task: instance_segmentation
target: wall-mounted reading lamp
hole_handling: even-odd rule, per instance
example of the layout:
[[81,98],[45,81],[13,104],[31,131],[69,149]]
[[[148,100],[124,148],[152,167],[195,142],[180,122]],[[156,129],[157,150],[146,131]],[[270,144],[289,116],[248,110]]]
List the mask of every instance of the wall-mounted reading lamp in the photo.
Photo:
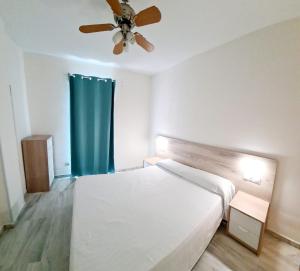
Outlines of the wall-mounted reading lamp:
[[240,163],[240,167],[244,178],[244,180],[260,185],[263,177],[265,175],[266,167],[263,161],[253,158],[248,157],[246,158],[241,159]]
[[168,148],[168,145],[169,143],[167,138],[160,136],[159,135],[156,139],[156,150],[159,150],[161,152],[166,152]]

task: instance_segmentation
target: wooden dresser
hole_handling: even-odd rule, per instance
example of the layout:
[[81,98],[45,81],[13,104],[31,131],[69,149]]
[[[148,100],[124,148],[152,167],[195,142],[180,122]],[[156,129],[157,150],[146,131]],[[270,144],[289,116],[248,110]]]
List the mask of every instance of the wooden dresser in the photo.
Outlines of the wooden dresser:
[[25,174],[27,193],[45,192],[49,191],[54,178],[53,153],[52,136],[48,135],[35,135],[23,139],[22,142],[23,157],[24,163]]

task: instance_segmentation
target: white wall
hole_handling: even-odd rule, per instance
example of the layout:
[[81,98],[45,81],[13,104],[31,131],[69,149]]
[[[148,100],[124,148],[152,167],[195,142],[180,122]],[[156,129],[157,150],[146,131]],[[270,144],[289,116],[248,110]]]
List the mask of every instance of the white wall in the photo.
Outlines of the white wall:
[[110,77],[116,80],[117,84],[116,88],[115,105],[115,157],[116,169],[123,169],[141,166],[143,158],[148,155],[149,135],[149,120],[150,98],[151,78],[147,76],[111,67],[106,67],[77,60],[73,60],[29,53],[25,53],[24,57],[30,117],[31,126],[33,134],[50,134],[54,136],[54,146],[56,175],[61,175],[70,174],[70,167],[64,164],[70,163],[70,139],[69,132],[70,128],[69,103],[69,90],[68,73],[75,73],[103,77]]
[[3,165],[2,153],[1,148],[1,141],[0,144],[0,234],[4,225],[6,225],[10,223],[11,222],[10,211],[9,207],[8,200],[6,185],[5,175]]
[[[23,56],[22,52],[9,38],[6,34],[1,19],[0,21],[0,107],[0,135],[2,147],[3,162],[7,186],[9,200],[9,204],[11,211],[13,220],[15,220],[24,205],[24,197],[25,185],[21,149],[21,138],[30,134],[30,128],[28,114],[27,110],[26,93],[24,78],[24,73]],[[10,91],[10,85],[11,87],[11,94]]]
[[207,144],[240,150],[258,152],[279,160],[279,168],[271,208],[269,223],[269,229],[300,242],[300,144],[300,19],[273,26],[251,34],[203,54],[197,56],[154,77],[153,82],[152,123],[152,136],[162,134]]

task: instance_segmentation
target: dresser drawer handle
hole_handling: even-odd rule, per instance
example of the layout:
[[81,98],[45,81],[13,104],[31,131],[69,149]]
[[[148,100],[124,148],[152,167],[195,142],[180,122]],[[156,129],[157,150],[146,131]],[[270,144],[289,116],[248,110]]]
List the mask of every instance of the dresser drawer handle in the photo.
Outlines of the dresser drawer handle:
[[245,233],[246,233],[250,232],[243,227],[239,225],[238,226],[239,230],[240,230]]

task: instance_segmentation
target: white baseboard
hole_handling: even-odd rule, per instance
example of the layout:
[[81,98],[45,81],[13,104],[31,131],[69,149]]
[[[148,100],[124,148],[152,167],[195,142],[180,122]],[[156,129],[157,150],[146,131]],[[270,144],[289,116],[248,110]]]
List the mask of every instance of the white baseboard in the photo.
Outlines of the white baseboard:
[[290,245],[299,249],[300,249],[300,243],[285,236],[281,234],[275,232],[271,230],[267,229],[267,233],[268,232],[274,237],[284,242],[289,244]]

